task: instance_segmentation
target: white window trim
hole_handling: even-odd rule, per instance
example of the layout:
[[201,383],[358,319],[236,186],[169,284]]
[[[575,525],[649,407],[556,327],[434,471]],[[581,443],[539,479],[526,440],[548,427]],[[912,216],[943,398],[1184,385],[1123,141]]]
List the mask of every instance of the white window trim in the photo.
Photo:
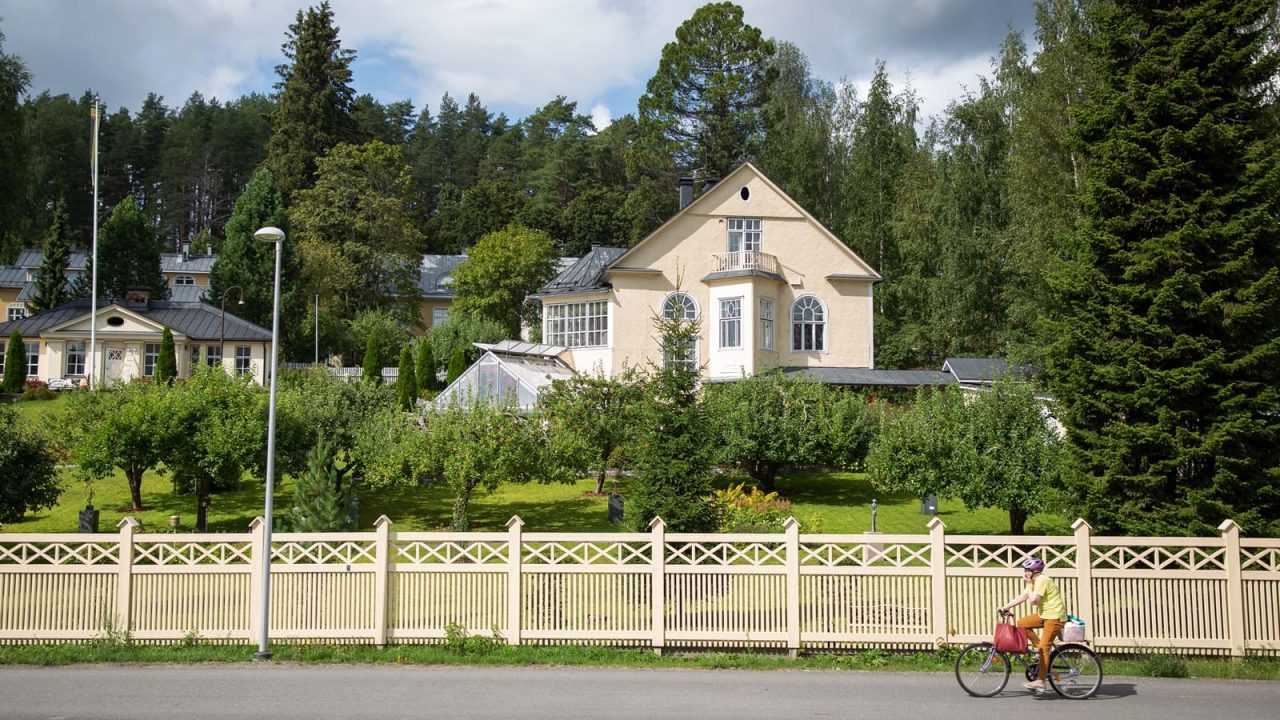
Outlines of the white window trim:
[[[158,363],[161,343],[144,343],[143,347],[142,364],[141,373],[143,377],[154,377],[155,372],[155,368]],[[154,347],[155,349],[154,354],[150,349]],[[148,360],[151,364],[148,368]]]
[[[726,247],[729,252],[760,252],[762,248],[762,220],[758,218],[732,217],[726,221]],[[736,234],[740,246],[735,250],[732,243]]]
[[[789,342],[792,353],[827,353],[830,349],[830,334],[829,330],[830,316],[826,303],[815,295],[807,294],[796,297],[788,311],[789,327]],[[822,326],[822,340],[821,347],[812,349],[803,349],[796,346],[795,328],[799,324],[795,318],[796,307],[801,301],[811,299],[816,302],[822,313],[822,321],[800,321],[807,325]]]
[[234,362],[233,369],[237,375],[247,374],[252,372],[252,350],[251,346],[235,346],[234,355]]
[[194,276],[182,274],[184,275],[176,275],[173,284],[175,286],[193,286],[197,284]]
[[550,304],[544,306],[543,321],[543,342],[549,345],[571,348],[587,348],[610,347],[610,309],[608,300],[602,299]]
[[[760,336],[758,342],[760,349],[771,351],[776,350],[776,301],[772,298],[759,297],[757,303],[758,307],[759,331]],[[767,306],[768,313],[764,312]],[[768,327],[764,326],[767,321]]]
[[25,303],[15,302],[16,303],[11,303],[7,306],[6,319],[7,322],[22,319],[27,317],[27,308]]
[[[77,377],[85,375],[85,370],[87,362],[87,342],[83,340],[71,340],[66,342],[64,356],[64,377],[69,376],[75,376]],[[76,370],[72,365],[72,347],[78,345],[79,347],[78,357],[79,359],[78,365],[80,369]]]
[[[718,303],[719,312],[718,333],[718,347],[722,349],[743,349],[743,296],[738,296],[719,298]],[[725,314],[727,304],[737,303],[737,316],[729,316]],[[736,342],[728,342],[730,334],[736,335]]]

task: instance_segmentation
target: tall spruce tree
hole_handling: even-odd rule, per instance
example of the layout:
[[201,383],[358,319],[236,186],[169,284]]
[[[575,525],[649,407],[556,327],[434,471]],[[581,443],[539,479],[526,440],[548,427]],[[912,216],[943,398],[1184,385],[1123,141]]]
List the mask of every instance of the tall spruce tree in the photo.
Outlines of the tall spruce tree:
[[129,288],[143,288],[148,290],[152,299],[164,299],[168,297],[168,286],[161,271],[160,252],[152,226],[146,219],[132,197],[127,197],[113,209],[110,218],[101,226],[98,245],[99,293],[122,299]]
[[1073,261],[1056,270],[1050,282],[1065,313],[1051,334],[1046,368],[1081,476],[1079,487],[1085,516],[1100,532],[1211,534],[1224,518],[1233,518],[1249,533],[1280,531],[1280,327],[1280,178],[1277,139],[1264,121],[1278,62],[1270,24],[1276,6],[1268,0],[1208,0],[1182,3],[1104,3],[1094,9],[1093,40],[1099,71],[1098,84],[1078,113],[1073,135],[1088,163],[1083,223],[1068,251]]
[[70,299],[70,291],[66,276],[66,269],[71,257],[71,251],[66,204],[64,200],[60,199],[54,208],[53,219],[44,239],[42,263],[35,276],[35,297],[28,303],[34,312],[39,312],[56,307]]
[[356,126],[349,113],[355,94],[351,84],[351,64],[355,56],[354,51],[342,49],[332,10],[327,1],[304,11],[298,10],[295,22],[290,25],[282,51],[289,62],[275,68],[281,80],[277,87],[280,91],[278,104],[272,119],[273,132],[269,142],[266,162],[286,200],[290,200],[297,190],[308,188],[314,184],[317,159],[336,144],[356,140]]

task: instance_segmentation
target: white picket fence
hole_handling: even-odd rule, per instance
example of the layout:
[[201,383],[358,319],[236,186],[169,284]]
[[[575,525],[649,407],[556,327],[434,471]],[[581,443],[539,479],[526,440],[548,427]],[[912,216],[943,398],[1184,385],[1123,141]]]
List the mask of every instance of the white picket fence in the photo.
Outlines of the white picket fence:
[[[850,647],[928,648],[983,639],[993,631],[994,609],[1019,591],[1018,563],[1029,554],[1044,558],[1074,613],[1087,619],[1090,641],[1103,651],[1163,650],[1237,656],[1280,652],[1280,539],[1241,539],[1238,526],[1228,519],[1215,538],[1099,537],[1078,520],[1073,535],[1032,537],[947,535],[941,519],[931,520],[928,534],[804,535],[793,519],[781,534],[669,534],[659,519],[648,533],[525,533],[521,519],[513,516],[505,533],[396,532],[384,516],[371,532],[316,534],[272,533],[270,636],[273,641],[393,644],[439,641],[453,624],[473,633],[497,633],[509,643],[601,643],[655,648],[696,647],[811,649]],[[81,641],[126,633],[137,641],[174,642],[195,635],[205,640],[251,642],[258,638],[265,532],[259,518],[244,535],[141,533],[129,518],[112,534],[0,534],[0,643]]]

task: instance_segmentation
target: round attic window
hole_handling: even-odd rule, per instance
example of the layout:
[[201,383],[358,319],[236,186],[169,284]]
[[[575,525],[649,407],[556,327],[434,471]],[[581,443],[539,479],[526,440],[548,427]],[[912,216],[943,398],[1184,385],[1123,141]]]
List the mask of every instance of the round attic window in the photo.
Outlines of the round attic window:
[[124,319],[119,316],[112,316],[106,319],[107,325],[114,327],[121,327],[124,323]]
[[743,201],[747,201],[750,196],[750,192],[749,187],[743,186],[740,191],[740,196]]

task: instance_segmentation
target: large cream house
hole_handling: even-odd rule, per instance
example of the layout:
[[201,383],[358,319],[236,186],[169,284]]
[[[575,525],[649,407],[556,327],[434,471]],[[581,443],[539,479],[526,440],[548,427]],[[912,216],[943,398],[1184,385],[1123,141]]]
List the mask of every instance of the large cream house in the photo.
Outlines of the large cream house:
[[658,314],[699,321],[701,335],[689,357],[708,381],[732,380],[776,368],[794,372],[874,367],[873,286],[881,279],[878,273],[750,163],[741,166],[693,200],[690,185],[681,186],[682,208],[670,220],[630,249],[598,247],[563,271],[536,295],[543,304],[541,346],[513,341],[482,346],[486,354],[436,400],[440,406],[466,394],[481,397],[517,394],[521,405],[530,405],[539,388],[559,374],[546,371],[550,363],[569,371],[614,374],[626,367],[644,367],[662,362],[654,320]]
[[659,361],[654,316],[660,314],[699,320],[701,333],[693,358],[708,380],[734,379],[775,368],[874,367],[872,286],[882,278],[874,270],[750,163],[738,167],[630,250],[598,248],[547,286],[543,294],[543,343],[567,349],[561,358],[576,370],[599,370],[608,375],[625,366],[639,366]]

